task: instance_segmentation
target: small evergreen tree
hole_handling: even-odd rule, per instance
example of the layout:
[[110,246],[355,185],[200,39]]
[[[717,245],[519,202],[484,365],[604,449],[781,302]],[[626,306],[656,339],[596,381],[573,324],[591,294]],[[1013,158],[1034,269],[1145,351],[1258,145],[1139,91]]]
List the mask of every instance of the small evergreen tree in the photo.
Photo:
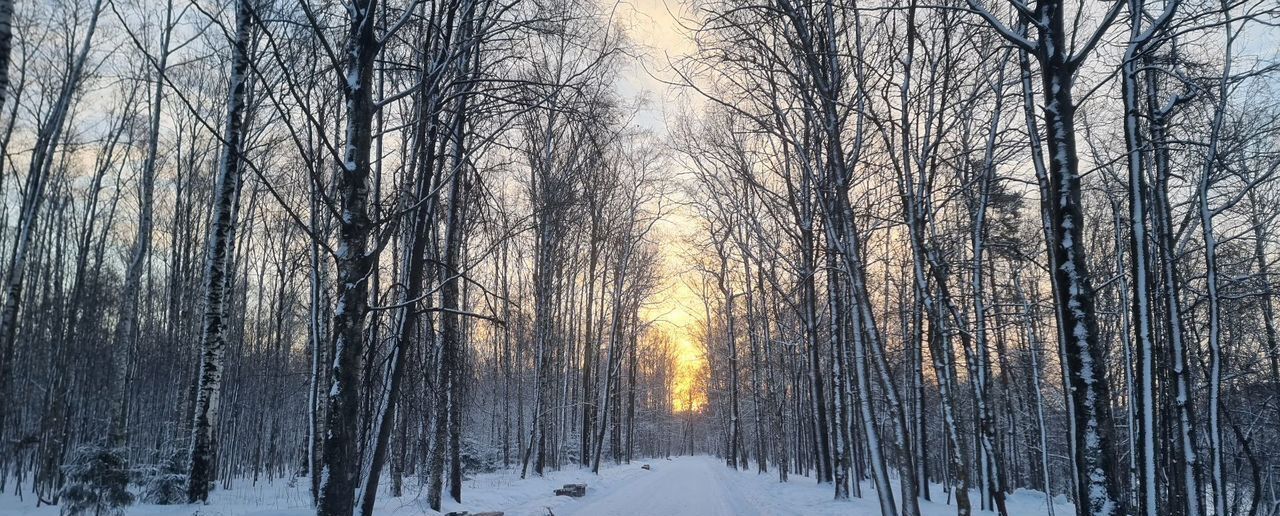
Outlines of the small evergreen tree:
[[139,473],[138,482],[141,486],[141,499],[147,503],[159,505],[167,505],[185,502],[187,477],[184,467],[185,460],[182,452],[175,452],[166,459],[162,460],[160,464],[144,468]]
[[463,438],[460,453],[460,459],[465,477],[469,479],[473,474],[492,472],[498,470],[498,461],[495,450],[479,444],[475,439]]
[[59,495],[63,501],[61,512],[65,515],[83,515],[106,516],[123,514],[123,508],[133,503],[134,496],[127,489],[129,481],[129,474],[126,460],[122,449],[115,449],[100,445],[89,445],[78,448],[74,453],[71,462],[62,467],[67,480]]

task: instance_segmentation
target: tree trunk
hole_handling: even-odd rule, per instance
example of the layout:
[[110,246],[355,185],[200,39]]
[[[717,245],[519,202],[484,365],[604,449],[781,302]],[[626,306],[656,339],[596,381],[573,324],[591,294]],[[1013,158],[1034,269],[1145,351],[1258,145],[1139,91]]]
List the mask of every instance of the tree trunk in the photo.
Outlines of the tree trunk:
[[375,105],[372,97],[374,62],[380,46],[375,35],[373,18],[378,10],[377,0],[368,0],[351,9],[344,76],[349,79],[342,87],[347,119],[343,160],[338,166],[337,191],[340,216],[337,254],[336,305],[333,315],[333,362],[330,388],[328,394],[318,516],[346,516],[352,513],[359,472],[358,439],[361,383],[360,378],[363,367],[365,317],[368,310],[369,280],[374,256],[368,246],[372,228],[369,212],[372,134]]
[[248,86],[250,31],[251,16],[248,0],[237,0],[236,5],[236,31],[232,49],[227,116],[222,139],[222,147],[213,201],[213,210],[209,226],[204,284],[205,310],[202,321],[200,365],[192,431],[188,487],[189,503],[205,502],[215,477],[214,465],[217,448],[216,438],[219,421],[221,392],[225,357],[227,304],[231,293],[226,290],[232,235],[238,196],[236,192],[243,166],[243,122],[246,105],[245,99]]

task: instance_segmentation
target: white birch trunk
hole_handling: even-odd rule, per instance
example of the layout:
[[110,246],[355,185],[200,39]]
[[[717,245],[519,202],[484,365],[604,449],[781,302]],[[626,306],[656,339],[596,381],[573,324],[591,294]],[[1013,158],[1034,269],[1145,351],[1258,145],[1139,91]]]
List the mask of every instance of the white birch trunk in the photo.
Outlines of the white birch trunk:
[[205,310],[202,319],[200,364],[189,460],[188,499],[191,503],[206,501],[214,479],[223,370],[225,360],[226,306],[230,297],[226,289],[236,200],[242,165],[243,122],[249,69],[250,9],[246,0],[235,2],[236,32],[232,43],[231,72],[228,89],[227,116],[223,133],[207,243],[204,283]]

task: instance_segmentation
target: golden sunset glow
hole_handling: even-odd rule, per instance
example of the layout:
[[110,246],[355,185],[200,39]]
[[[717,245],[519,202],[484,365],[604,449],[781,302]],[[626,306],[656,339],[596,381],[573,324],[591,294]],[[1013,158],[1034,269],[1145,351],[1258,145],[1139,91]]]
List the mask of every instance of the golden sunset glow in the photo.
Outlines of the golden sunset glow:
[[677,367],[673,384],[672,394],[673,410],[677,412],[700,411],[707,402],[705,390],[701,382],[706,374],[706,364],[694,344],[687,338],[676,341],[678,346],[677,357]]
[[696,302],[692,292],[678,281],[666,289],[661,298],[661,302],[651,307],[649,317],[659,323],[658,328],[665,333],[674,345],[675,370],[672,380],[672,407],[675,412],[698,411],[707,403],[704,380],[707,374],[707,366],[702,350],[694,340],[693,327],[698,321],[691,311],[691,302]]
[[692,310],[698,300],[683,282],[677,278],[664,290],[660,303],[650,308],[652,320],[659,322],[661,330],[665,332],[674,345],[675,370],[672,382],[672,407],[676,412],[695,411],[700,410],[707,402],[704,380],[708,372],[706,362],[702,350],[694,340],[693,328],[699,321]]
[[665,286],[645,309],[641,317],[654,323],[654,328],[666,334],[674,348],[674,372],[671,382],[672,409],[676,412],[698,411],[707,405],[706,380],[709,373],[703,350],[696,341],[696,329],[702,322],[702,301],[698,294],[691,289],[685,281],[689,268],[685,258],[690,254],[682,249],[694,224],[684,213],[677,211],[668,214],[656,229],[656,240],[671,251],[663,254],[664,268],[667,273]]

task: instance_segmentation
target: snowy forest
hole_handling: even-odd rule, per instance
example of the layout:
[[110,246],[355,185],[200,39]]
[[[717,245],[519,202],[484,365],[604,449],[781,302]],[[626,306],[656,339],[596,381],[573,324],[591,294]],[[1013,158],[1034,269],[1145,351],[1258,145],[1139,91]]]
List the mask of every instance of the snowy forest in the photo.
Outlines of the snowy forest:
[[[506,514],[563,515],[641,474],[656,478],[709,456],[715,467],[677,479],[705,501],[714,481],[754,479],[817,496],[826,512],[754,502],[687,514],[1280,516],[1280,276],[1280,86],[1280,2],[1258,0],[0,0],[0,514],[212,514],[231,493],[292,493],[289,508],[254,514],[442,514],[524,492],[539,479],[583,478],[587,497]],[[581,506],[577,515],[677,514],[624,506]],[[679,497],[654,487],[644,497]]]

